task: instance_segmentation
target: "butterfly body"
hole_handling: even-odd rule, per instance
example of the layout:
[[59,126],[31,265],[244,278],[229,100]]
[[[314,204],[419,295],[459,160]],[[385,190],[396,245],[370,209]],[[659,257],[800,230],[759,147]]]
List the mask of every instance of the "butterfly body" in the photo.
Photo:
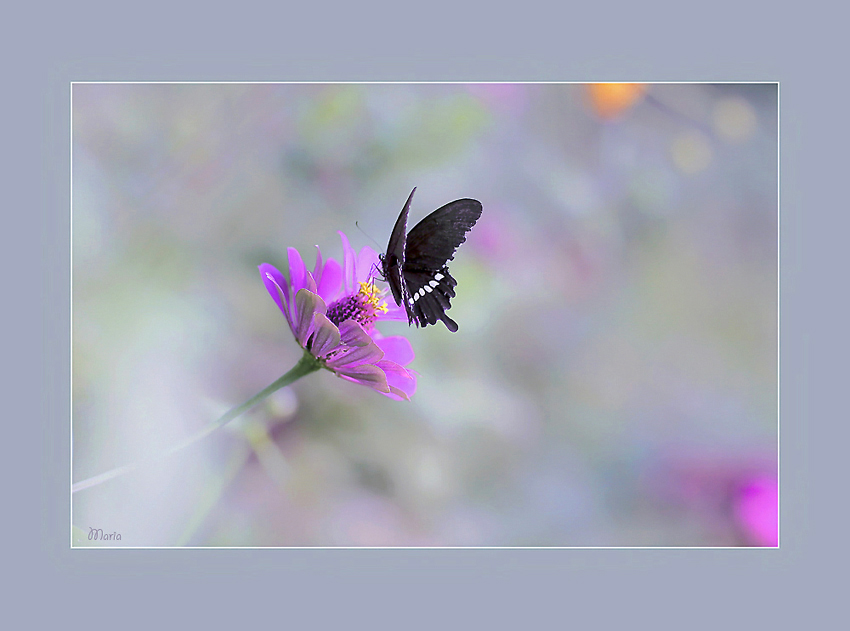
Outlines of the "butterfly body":
[[409,322],[423,327],[441,320],[451,332],[457,331],[457,324],[444,312],[451,307],[450,298],[454,297],[457,283],[448,270],[448,261],[452,260],[457,249],[465,240],[466,234],[475,224],[482,212],[482,206],[479,201],[471,199],[460,199],[449,203],[429,214],[408,233],[406,227],[411,200],[416,189],[414,188],[400,213],[390,237],[386,254],[380,256],[382,272],[391,289],[396,304],[405,306]]

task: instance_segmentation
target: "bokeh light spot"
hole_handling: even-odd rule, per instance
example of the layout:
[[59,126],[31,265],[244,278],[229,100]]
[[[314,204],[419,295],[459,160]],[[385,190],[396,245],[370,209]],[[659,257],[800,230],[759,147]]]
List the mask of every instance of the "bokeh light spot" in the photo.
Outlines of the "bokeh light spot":
[[588,92],[592,109],[601,118],[610,120],[620,116],[639,101],[646,89],[644,84],[628,83],[597,83],[588,85]]
[[762,476],[752,479],[742,487],[736,499],[735,506],[735,512],[737,520],[754,544],[760,546],[774,547],[778,545],[778,482],[773,478]]
[[724,99],[718,102],[714,109],[714,126],[720,136],[732,143],[742,143],[751,137],[757,128],[757,119],[754,110],[746,100],[736,97]]
[[692,131],[676,136],[671,145],[672,160],[676,168],[683,173],[691,175],[704,170],[708,167],[712,159],[712,151],[709,141],[701,132]]

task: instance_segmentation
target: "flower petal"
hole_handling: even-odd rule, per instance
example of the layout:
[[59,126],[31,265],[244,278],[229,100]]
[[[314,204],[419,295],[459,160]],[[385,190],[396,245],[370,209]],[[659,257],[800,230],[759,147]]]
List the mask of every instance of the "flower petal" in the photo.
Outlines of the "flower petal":
[[342,343],[348,346],[365,346],[372,343],[372,339],[359,323],[352,319],[348,319],[339,325],[339,329]]
[[318,294],[317,289],[317,285],[312,275],[309,271],[305,271],[304,288],[305,288],[312,293]]
[[321,358],[326,357],[328,353],[340,345],[340,334],[338,328],[322,313],[316,312],[313,316],[311,354],[316,357]]
[[316,313],[326,314],[326,306],[319,296],[305,289],[301,289],[297,293],[295,297],[296,308],[294,314],[294,325],[293,332],[299,344],[305,348],[306,342],[313,330],[313,315]]
[[326,361],[327,366],[333,370],[338,371],[363,364],[374,364],[384,357],[383,351],[374,343],[370,343],[366,345],[356,346],[344,346],[342,351]]
[[317,254],[316,255],[316,261],[313,272],[313,276],[317,284],[321,282],[323,267],[322,263],[323,261],[320,249],[318,245],[316,245]]
[[408,370],[396,363],[384,359],[375,364],[385,372],[389,387],[399,390],[403,395],[407,400],[415,393],[417,384],[416,375],[413,371]]
[[400,401],[405,400],[409,401],[410,397],[405,393],[401,390],[391,385],[388,385],[390,392],[386,393],[382,392],[380,393],[390,398],[396,400]]
[[406,310],[403,306],[399,306],[394,303],[390,296],[390,300],[384,300],[388,311],[379,315],[378,320],[404,321],[408,321],[408,316]]
[[297,250],[291,247],[287,248],[289,268],[289,278],[293,293],[297,293],[301,289],[305,287],[305,282],[306,268]]
[[348,237],[341,231],[337,231],[341,238],[343,249],[343,292],[348,294],[353,292],[356,281],[355,253],[349,242]]
[[328,259],[322,272],[321,278],[318,282],[318,287],[317,292],[328,304],[336,299],[340,292],[342,281],[342,268],[336,260],[332,259]]
[[289,284],[280,271],[270,264],[264,263],[258,267],[264,284],[268,292],[285,316],[294,332],[294,328],[289,309]]
[[367,282],[369,278],[373,277],[374,270],[379,269],[379,260],[376,252],[369,246],[364,246],[357,256],[355,278],[356,282]]
[[378,338],[374,340],[384,353],[384,359],[391,361],[402,366],[409,364],[416,356],[408,339],[402,336],[392,336],[390,337]]
[[384,393],[391,393],[390,388],[387,383],[386,375],[382,370],[373,364],[363,364],[358,366],[345,369],[344,371],[338,371],[339,376],[350,381],[371,387],[375,390]]

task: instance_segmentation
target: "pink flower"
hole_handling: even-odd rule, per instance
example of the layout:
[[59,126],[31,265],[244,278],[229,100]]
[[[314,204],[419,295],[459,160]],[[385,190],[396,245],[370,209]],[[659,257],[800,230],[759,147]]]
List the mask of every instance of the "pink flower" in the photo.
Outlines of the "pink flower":
[[754,545],[766,547],[778,547],[778,484],[776,478],[769,476],[762,475],[749,478],[739,487],[734,504],[734,511],[736,519]]
[[405,368],[415,356],[408,340],[402,336],[383,337],[373,324],[380,320],[408,320],[404,309],[383,300],[384,291],[375,286],[372,271],[378,268],[377,252],[366,246],[357,255],[351,247],[346,236],[340,231],[344,254],[342,266],[332,258],[324,262],[319,247],[313,273],[307,270],[297,250],[288,247],[289,281],[271,264],[261,264],[259,268],[265,286],[286,318],[297,342],[327,369],[345,379],[368,386],[396,400],[408,399],[416,390],[416,374]]

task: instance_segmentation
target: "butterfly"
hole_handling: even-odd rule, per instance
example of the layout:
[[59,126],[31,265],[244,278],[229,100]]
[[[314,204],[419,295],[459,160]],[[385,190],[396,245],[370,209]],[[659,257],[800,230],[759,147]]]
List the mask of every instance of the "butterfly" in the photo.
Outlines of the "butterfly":
[[452,260],[457,249],[466,240],[466,234],[475,224],[482,212],[482,203],[473,199],[457,199],[436,210],[423,219],[407,233],[406,228],[410,204],[416,189],[414,187],[397,220],[389,240],[386,253],[379,256],[382,272],[391,289],[396,304],[405,307],[409,323],[423,327],[441,320],[452,333],[458,331],[458,325],[445,313],[450,307],[450,298],[455,297],[456,280],[449,273],[447,262]]

